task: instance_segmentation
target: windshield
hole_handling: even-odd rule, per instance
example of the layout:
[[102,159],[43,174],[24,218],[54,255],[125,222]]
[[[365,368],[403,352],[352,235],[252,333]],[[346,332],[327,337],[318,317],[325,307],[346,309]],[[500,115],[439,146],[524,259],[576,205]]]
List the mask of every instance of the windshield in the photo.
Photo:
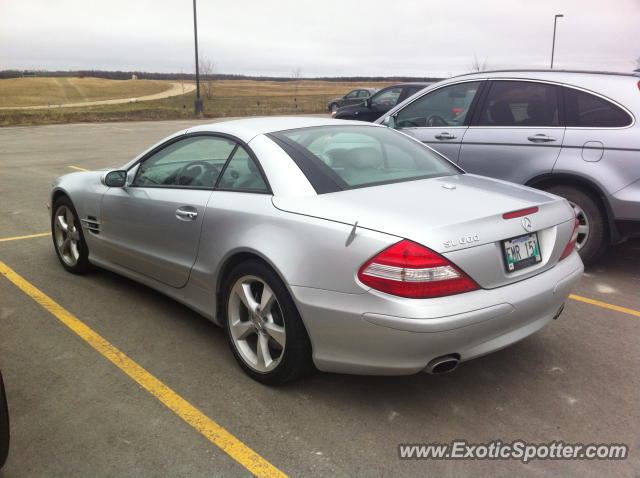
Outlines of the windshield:
[[269,134],[292,157],[319,193],[328,192],[400,181],[405,181],[457,174],[462,172],[432,150],[392,129],[379,127],[351,125],[347,126],[327,126],[306,128]]

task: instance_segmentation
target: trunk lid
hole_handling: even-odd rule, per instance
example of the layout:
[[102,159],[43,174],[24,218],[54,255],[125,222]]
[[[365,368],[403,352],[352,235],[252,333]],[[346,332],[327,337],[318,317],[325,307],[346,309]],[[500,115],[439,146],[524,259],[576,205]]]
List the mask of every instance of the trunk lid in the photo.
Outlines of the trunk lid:
[[[273,206],[285,211],[322,218],[353,225],[390,234],[417,242],[447,257],[473,277],[482,287],[490,288],[516,281],[546,270],[555,264],[571,234],[573,217],[570,207],[564,199],[544,192],[502,181],[469,174],[451,176],[361,188],[309,197],[273,197]],[[503,213],[538,206],[538,212],[527,216],[531,222],[533,232],[537,232],[543,260],[536,265],[511,273],[505,269],[501,241],[530,233],[522,224],[522,218],[503,220]]]

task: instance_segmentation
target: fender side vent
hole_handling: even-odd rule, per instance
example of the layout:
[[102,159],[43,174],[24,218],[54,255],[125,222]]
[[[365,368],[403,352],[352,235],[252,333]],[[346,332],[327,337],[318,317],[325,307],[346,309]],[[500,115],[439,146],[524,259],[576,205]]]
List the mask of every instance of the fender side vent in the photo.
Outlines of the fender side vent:
[[89,230],[91,233],[95,234],[99,234],[100,232],[100,223],[95,216],[87,216],[87,218],[86,219],[82,219],[81,221],[85,228]]

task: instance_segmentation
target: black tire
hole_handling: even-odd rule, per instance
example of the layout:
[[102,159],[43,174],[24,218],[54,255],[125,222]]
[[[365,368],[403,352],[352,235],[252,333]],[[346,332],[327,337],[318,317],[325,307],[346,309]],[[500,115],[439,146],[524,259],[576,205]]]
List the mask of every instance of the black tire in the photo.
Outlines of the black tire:
[[[52,207],[51,224],[51,230],[54,248],[57,256],[63,267],[69,272],[80,275],[84,274],[91,270],[92,266],[88,258],[89,250],[82,229],[80,219],[74,206],[70,199],[66,196],[60,196],[54,203]],[[63,207],[70,209],[73,214],[74,219],[73,224],[77,231],[79,236],[78,245],[78,250],[79,256],[75,264],[70,264],[65,261],[57,245],[56,232],[54,226],[58,210]]]
[[329,111],[332,113],[338,110],[339,106],[337,103],[332,103],[329,107]]
[[5,390],[1,373],[0,376],[0,470],[4,465],[8,455],[9,449],[10,437],[9,416]]
[[547,189],[547,191],[557,195],[563,197],[583,211],[585,218],[579,217],[581,224],[589,224],[589,236],[579,235],[578,240],[578,251],[585,265],[593,264],[606,250],[608,245],[607,234],[608,229],[605,213],[596,199],[592,198],[588,193],[578,188],[570,186],[554,186]]
[[[225,279],[223,289],[223,313],[225,332],[229,345],[237,361],[246,374],[257,381],[269,385],[279,385],[299,379],[311,373],[315,370],[312,360],[312,350],[310,340],[298,311],[285,285],[276,273],[266,264],[258,260],[249,260],[234,267]],[[286,343],[279,363],[273,370],[266,372],[260,372],[253,369],[240,354],[232,337],[230,329],[229,304],[233,287],[237,281],[246,276],[253,276],[263,281],[271,288],[279,304],[286,331]]]

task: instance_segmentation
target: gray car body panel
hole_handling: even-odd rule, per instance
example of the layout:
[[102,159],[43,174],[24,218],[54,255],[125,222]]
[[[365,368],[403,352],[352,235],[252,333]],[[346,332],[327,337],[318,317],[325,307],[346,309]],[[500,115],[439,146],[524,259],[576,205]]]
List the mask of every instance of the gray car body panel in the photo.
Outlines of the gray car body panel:
[[[454,77],[430,86],[395,107],[375,122],[379,124],[414,101],[442,87],[468,81],[497,81],[512,80],[542,82],[582,90],[603,98],[624,109],[632,118],[632,124],[621,128],[542,127],[501,127],[463,126],[406,128],[401,131],[419,139],[450,158],[468,172],[480,174],[534,186],[555,177],[587,185],[597,190],[607,209],[611,221],[620,220],[640,221],[640,197],[637,184],[640,179],[640,99],[639,76],[630,74],[608,74],[592,72],[546,71],[525,71],[485,72]],[[556,139],[551,143],[533,144],[526,139],[534,134],[545,134]],[[450,140],[438,140],[435,136],[446,131],[457,138]]]
[[[318,195],[292,159],[267,136],[268,132],[308,126],[347,124],[336,119],[269,118],[212,124],[178,132],[173,136],[194,133],[228,134],[249,145],[258,158],[273,194],[232,191],[132,187],[108,188],[101,183],[104,171],[73,173],[58,178],[53,184],[52,201],[59,194],[69,195],[81,220],[91,262],[154,288],[220,324],[219,304],[222,274],[230,260],[247,253],[270,264],[290,291],[311,339],[315,364],[322,370],[356,373],[402,374],[416,372],[444,351],[459,354],[463,360],[503,347],[536,331],[555,316],[582,270],[582,263],[575,252],[559,263],[558,258],[572,231],[572,211],[564,199],[522,186],[471,175],[459,175],[364,188]],[[465,294],[434,299],[405,299],[369,289],[358,280],[357,271],[370,258],[403,238],[419,242],[447,256],[481,285],[482,289]],[[540,210],[528,216],[538,230],[544,262],[512,274],[505,273],[499,252],[501,240],[525,233],[519,218],[504,220],[501,213],[536,205]],[[187,204],[198,211],[198,220],[189,224],[176,218],[173,209]],[[144,153],[125,165],[131,177]],[[465,243],[459,239],[477,234],[480,239]],[[381,352],[372,357],[371,352],[382,344]],[[360,127],[381,127],[351,121]]]

